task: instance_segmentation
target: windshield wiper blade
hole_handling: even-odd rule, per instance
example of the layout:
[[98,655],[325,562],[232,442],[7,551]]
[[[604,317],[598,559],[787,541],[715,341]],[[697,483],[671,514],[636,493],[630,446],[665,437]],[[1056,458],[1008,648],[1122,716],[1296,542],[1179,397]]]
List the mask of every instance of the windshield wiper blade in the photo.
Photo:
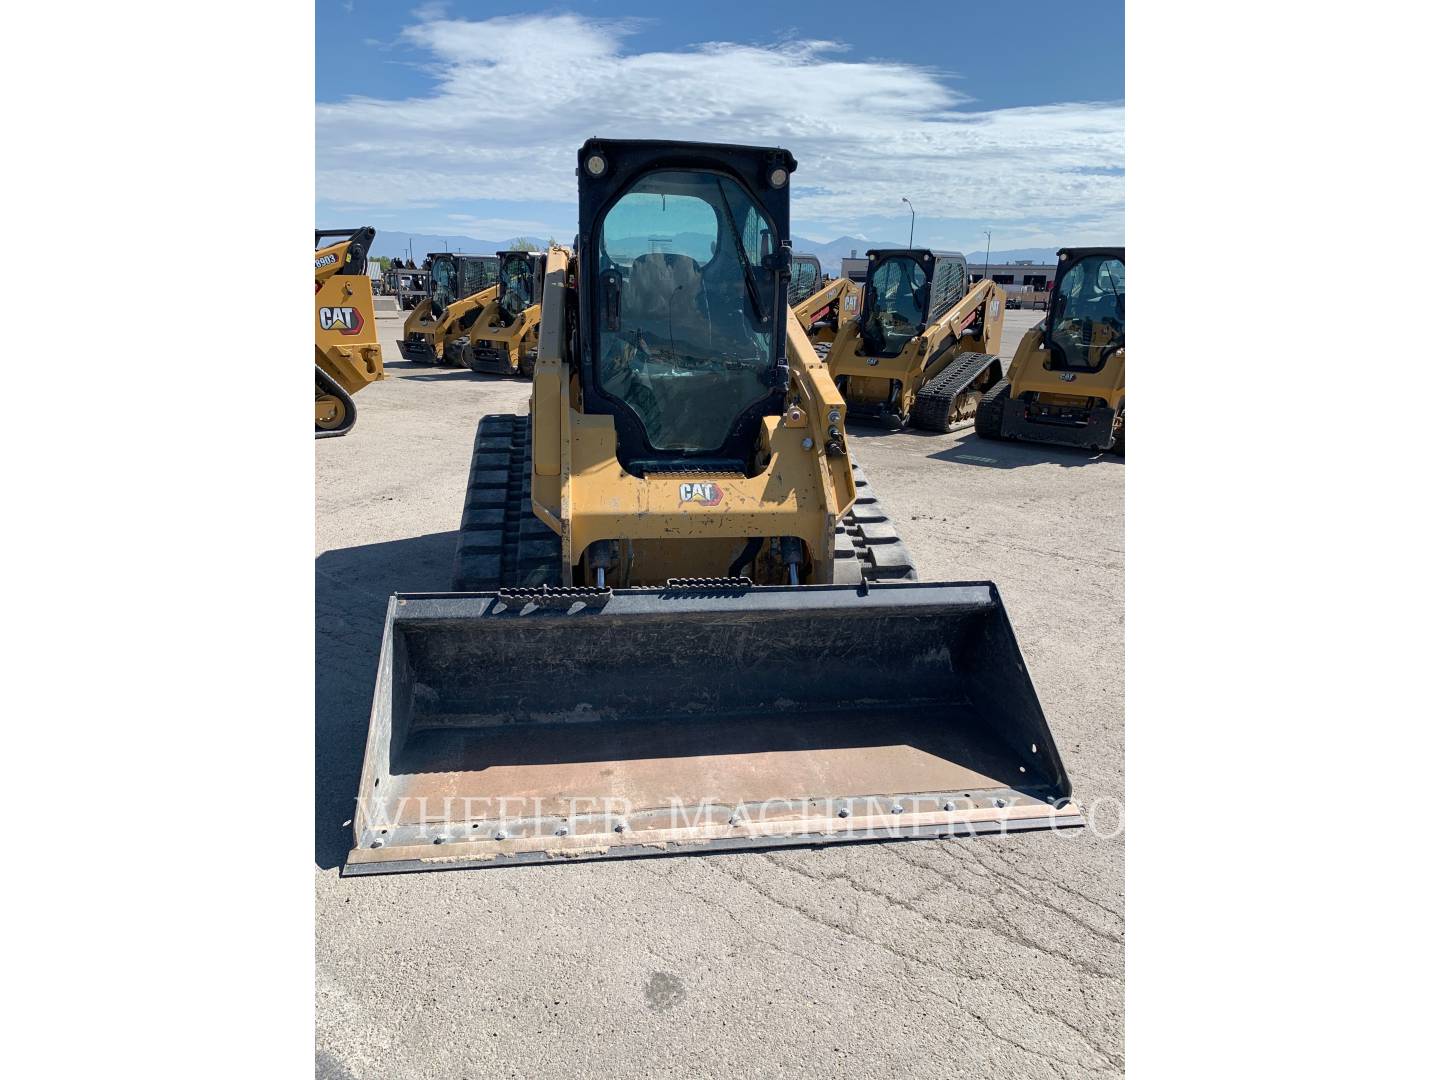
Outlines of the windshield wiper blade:
[[762,323],[769,320],[763,308],[758,283],[744,249],[743,240],[734,220],[732,212],[719,177],[711,175],[718,190],[728,226],[735,244],[738,260],[743,270],[747,296],[755,315]]

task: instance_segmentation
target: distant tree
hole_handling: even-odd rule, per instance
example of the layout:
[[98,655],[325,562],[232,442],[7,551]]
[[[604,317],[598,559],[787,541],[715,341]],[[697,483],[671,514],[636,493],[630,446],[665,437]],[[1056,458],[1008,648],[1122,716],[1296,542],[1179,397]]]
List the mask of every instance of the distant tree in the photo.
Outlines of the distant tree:
[[509,250],[518,251],[533,251],[538,250],[537,246],[524,237],[516,237],[509,243]]
[[388,272],[392,267],[392,261],[390,257],[381,256],[377,259],[383,272]]

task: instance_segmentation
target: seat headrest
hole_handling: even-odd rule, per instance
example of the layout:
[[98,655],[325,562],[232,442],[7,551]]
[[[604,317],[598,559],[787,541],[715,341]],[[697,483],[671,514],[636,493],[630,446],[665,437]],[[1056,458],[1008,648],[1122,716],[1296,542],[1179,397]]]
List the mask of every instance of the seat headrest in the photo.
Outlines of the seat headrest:
[[698,283],[700,268],[698,262],[690,256],[676,253],[651,253],[638,256],[633,262],[630,275],[632,288],[638,290],[642,285],[645,289],[664,288],[668,285],[672,292],[675,288],[692,287]]

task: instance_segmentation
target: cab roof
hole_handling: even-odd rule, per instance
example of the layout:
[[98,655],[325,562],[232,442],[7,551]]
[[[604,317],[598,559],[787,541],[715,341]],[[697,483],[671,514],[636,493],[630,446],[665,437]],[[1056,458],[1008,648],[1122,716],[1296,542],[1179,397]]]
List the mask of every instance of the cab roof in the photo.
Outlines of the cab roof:
[[1057,251],[1057,257],[1061,259],[1077,259],[1092,255],[1116,255],[1123,263],[1125,248],[1121,246],[1089,247],[1082,247],[1062,248]]
[[967,258],[962,252],[925,248],[885,248],[883,249],[867,249],[867,256],[876,258],[897,255],[906,255],[936,258]]

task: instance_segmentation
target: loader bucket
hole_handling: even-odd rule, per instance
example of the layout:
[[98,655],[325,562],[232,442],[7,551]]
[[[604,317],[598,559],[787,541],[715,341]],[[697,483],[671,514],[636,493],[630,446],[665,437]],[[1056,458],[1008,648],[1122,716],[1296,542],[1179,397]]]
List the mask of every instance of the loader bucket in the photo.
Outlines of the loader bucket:
[[584,588],[393,596],[387,616],[347,875],[1061,827],[1083,822],[996,588],[990,583],[753,587],[727,580],[615,591]]

